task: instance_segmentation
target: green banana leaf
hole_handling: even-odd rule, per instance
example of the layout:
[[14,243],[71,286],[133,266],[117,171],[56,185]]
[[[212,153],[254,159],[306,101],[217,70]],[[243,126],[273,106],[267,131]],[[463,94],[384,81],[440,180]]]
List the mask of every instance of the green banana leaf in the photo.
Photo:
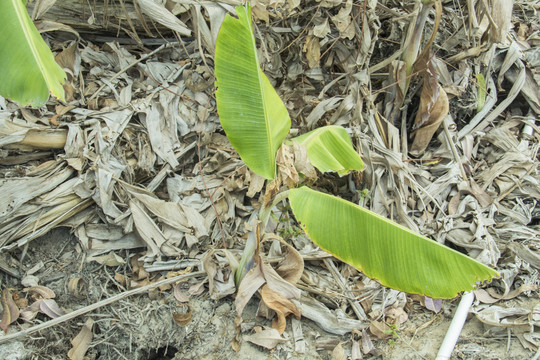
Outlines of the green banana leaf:
[[498,275],[496,271],[456,251],[431,240],[366,209],[342,199],[303,187],[290,190],[289,197],[292,210],[306,233],[319,247],[360,270],[369,277],[377,279],[381,284],[401,291],[423,295],[435,298],[452,298],[457,296],[459,292],[472,290],[477,282],[489,280]]
[[0,61],[0,95],[18,102],[23,105],[41,106],[47,101],[50,92],[58,98],[64,100],[64,90],[61,84],[65,81],[66,76],[64,71],[55,61],[52,53],[32,22],[25,7],[25,0],[1,0],[0,5]]
[[307,151],[307,155],[312,165],[322,172],[336,172],[341,176],[345,175],[352,170],[360,171],[364,169],[364,165],[359,154],[354,150],[352,142],[346,130],[340,126],[325,126],[312,131],[290,140],[295,141],[302,145],[306,146]]
[[291,122],[286,108],[280,98],[259,66],[255,41],[251,24],[251,10],[248,3],[247,8],[240,6],[236,7],[237,19],[227,15],[222,24],[216,43],[215,60],[216,92],[217,108],[221,124],[229,140],[247,166],[254,172],[267,179],[273,179],[276,171],[275,164],[276,153],[290,130]]

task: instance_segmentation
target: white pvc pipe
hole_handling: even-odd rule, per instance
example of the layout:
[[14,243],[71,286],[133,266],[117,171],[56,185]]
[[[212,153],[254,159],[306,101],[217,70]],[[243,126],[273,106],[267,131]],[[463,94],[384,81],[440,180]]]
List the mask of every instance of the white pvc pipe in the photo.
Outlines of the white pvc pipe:
[[453,319],[448,330],[435,360],[449,360],[454,349],[469,312],[469,310],[474,300],[474,293],[470,292],[466,292],[462,297],[460,302],[457,308]]

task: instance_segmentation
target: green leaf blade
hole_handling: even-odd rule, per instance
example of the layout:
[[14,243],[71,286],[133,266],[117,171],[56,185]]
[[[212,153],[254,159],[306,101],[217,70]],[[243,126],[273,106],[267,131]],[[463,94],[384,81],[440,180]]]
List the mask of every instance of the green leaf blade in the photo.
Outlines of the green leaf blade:
[[64,90],[62,85],[66,77],[65,73],[55,61],[52,53],[33,24],[28,14],[23,1],[19,0],[4,0],[0,6],[0,31],[3,35],[0,38],[0,88],[0,95],[18,102],[22,105],[40,106],[46,102],[49,96],[49,92],[58,98],[64,100]]
[[370,277],[378,280],[382,285],[406,292],[429,296],[433,298],[452,298],[457,296],[459,292],[472,290],[476,282],[489,280],[497,276],[497,272],[482,264],[456,251],[435,242],[364,208],[336,197],[305,188],[291,190],[289,196],[291,206],[295,215],[308,235],[319,247],[360,270]]
[[251,9],[238,6],[236,10],[239,19],[232,18],[228,14],[223,23],[216,42],[215,65],[217,106],[221,124],[233,146],[238,152],[243,161],[256,173],[268,179],[275,178],[275,161],[276,153],[290,130],[290,119],[285,106],[265,75],[260,69],[256,51],[256,47],[251,26]]
[[341,176],[348,174],[352,170],[360,171],[364,169],[364,165],[359,154],[354,150],[352,142],[346,130],[340,126],[325,126],[312,131],[290,140],[295,141],[302,145],[306,146],[307,155],[312,165],[322,172],[337,172]]

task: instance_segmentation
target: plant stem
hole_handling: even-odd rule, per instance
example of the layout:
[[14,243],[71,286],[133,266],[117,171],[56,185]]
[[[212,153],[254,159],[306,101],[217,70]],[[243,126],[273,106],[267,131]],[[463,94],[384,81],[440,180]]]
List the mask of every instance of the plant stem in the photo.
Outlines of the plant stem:
[[259,246],[260,236],[259,231],[264,232],[270,217],[272,209],[281,201],[288,197],[289,190],[276,194],[272,203],[270,204],[263,203],[263,204],[259,213],[259,223],[254,225],[254,229],[249,233],[240,262],[235,274],[235,284],[238,286],[248,271],[252,268],[255,261],[255,255],[259,253],[257,250]]
[[277,194],[274,198],[273,202],[269,205],[267,204],[263,204],[261,211],[259,215],[259,220],[261,221],[262,225],[261,229],[264,231],[266,227],[270,217],[272,209],[280,202],[287,198],[289,194],[289,190],[287,190]]
[[240,262],[235,274],[235,283],[238,288],[243,278],[246,274],[253,266],[255,261],[254,256],[256,255],[259,244],[258,230],[259,224],[255,224],[254,229],[248,234],[248,238],[245,245]]

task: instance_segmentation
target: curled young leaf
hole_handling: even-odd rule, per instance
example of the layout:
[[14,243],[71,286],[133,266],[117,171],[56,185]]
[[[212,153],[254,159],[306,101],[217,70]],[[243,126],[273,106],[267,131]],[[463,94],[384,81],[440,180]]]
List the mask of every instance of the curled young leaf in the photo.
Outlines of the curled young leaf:
[[245,7],[241,6],[236,7],[237,19],[227,15],[222,24],[216,43],[215,57],[216,93],[217,108],[221,124],[233,146],[250,169],[266,179],[273,179],[276,171],[275,167],[276,153],[289,131],[291,123],[286,107],[266,76],[259,67],[256,45],[251,24],[251,8],[249,4]]

